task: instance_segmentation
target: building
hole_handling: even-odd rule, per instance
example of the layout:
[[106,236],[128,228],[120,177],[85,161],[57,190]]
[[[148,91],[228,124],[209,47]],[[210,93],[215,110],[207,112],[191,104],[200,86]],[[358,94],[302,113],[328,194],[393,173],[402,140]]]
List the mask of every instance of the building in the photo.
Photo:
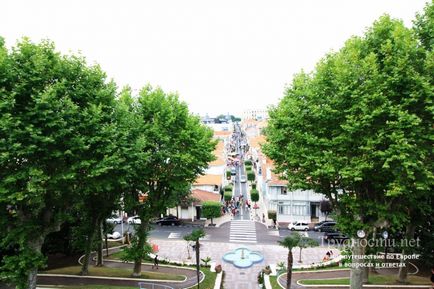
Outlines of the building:
[[289,223],[295,221],[303,221],[311,223],[321,221],[325,219],[325,215],[320,212],[320,202],[324,200],[324,196],[311,190],[288,190],[286,181],[281,179],[273,172],[274,166],[272,160],[268,159],[262,152],[261,145],[267,141],[262,134],[262,130],[266,125],[266,121],[256,121],[248,120],[243,122],[249,144],[248,158],[252,160],[253,165],[256,175],[257,187],[260,191],[265,206],[267,210],[272,210],[276,211],[277,217],[277,222]]
[[251,110],[246,110],[244,111],[242,116],[242,120],[264,120],[268,119],[268,110],[266,109],[249,109]]
[[188,200],[181,203],[176,207],[168,209],[166,213],[176,216],[180,219],[189,220],[193,221],[202,219],[201,213],[202,207],[203,202],[208,201],[220,201],[221,197],[220,194],[215,194],[215,193],[198,189],[193,189],[191,192],[191,196]]

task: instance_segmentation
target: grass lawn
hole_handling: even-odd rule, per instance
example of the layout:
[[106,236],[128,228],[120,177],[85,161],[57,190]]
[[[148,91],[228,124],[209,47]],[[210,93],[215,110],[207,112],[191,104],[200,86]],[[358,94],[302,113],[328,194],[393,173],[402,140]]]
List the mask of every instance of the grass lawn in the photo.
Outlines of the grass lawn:
[[270,283],[273,289],[281,289],[281,288],[278,283],[277,280],[277,276],[271,276],[269,277],[270,279]]
[[338,265],[331,265],[333,266],[321,267],[308,269],[304,269],[294,268],[293,271],[294,272],[313,271],[331,270],[342,269],[350,269],[346,267],[342,267]]
[[205,278],[203,282],[201,283],[200,284],[200,288],[203,289],[213,289],[214,287],[215,282],[217,274],[218,273],[212,272],[211,273],[210,268],[206,267],[201,267],[200,270],[205,274]]
[[[105,267],[99,267],[89,266],[89,275],[96,276],[114,277],[118,277],[131,278],[132,269],[115,268]],[[154,272],[142,272],[141,277],[138,278],[151,279],[168,280],[183,281],[186,277],[183,275],[177,275],[164,273]],[[67,267],[49,270],[40,273],[59,274],[78,275],[81,269],[81,266],[71,266]]]
[[54,288],[71,289],[137,289],[140,287],[136,286],[135,287],[127,286],[117,286],[99,285],[82,285],[78,286],[62,286],[54,287],[50,286],[50,288]]
[[[300,280],[300,283],[306,285],[350,285],[350,278],[338,278],[338,279],[306,280]],[[397,284],[395,285],[401,284],[396,281],[396,275],[388,275],[370,274],[368,284],[385,285],[392,285]],[[408,280],[410,285],[430,285],[429,278],[424,277],[409,275]]]

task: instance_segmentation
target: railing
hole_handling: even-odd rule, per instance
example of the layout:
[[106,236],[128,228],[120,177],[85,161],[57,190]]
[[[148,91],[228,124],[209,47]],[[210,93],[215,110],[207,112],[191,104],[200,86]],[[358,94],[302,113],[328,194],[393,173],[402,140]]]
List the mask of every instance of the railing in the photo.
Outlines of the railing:
[[139,282],[138,284],[140,289],[173,289],[175,288],[165,285],[151,283]]

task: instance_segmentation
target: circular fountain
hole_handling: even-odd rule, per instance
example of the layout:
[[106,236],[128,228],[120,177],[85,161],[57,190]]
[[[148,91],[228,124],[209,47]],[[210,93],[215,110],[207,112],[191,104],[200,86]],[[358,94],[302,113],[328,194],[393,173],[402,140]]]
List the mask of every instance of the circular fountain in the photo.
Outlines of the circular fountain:
[[249,249],[244,247],[240,247],[232,251],[225,254],[224,253],[223,260],[225,261],[233,264],[235,267],[240,268],[248,268],[252,266],[253,266],[253,264],[262,262],[264,258],[263,258],[262,254],[258,252],[252,251]]

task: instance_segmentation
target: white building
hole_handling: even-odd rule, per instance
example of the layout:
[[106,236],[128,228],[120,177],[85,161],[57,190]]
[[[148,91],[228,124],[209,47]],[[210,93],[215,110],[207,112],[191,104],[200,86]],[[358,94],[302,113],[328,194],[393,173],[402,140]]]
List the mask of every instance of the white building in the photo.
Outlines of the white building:
[[242,116],[242,120],[263,120],[268,119],[268,110],[264,109],[249,109],[251,110],[246,110],[244,111]]

